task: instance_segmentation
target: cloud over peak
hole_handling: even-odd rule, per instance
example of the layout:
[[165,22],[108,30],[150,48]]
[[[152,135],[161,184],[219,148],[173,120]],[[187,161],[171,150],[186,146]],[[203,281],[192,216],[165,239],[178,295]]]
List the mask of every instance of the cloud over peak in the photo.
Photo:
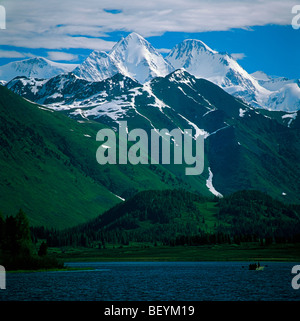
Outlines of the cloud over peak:
[[67,48],[83,48],[105,50],[110,50],[114,43],[105,39],[111,31],[135,31],[146,37],[163,34],[168,31],[181,32],[195,32],[228,30],[234,28],[246,28],[269,24],[277,24],[281,25],[290,24],[292,19],[291,8],[296,3],[292,0],[246,0],[242,1],[230,0],[160,0],[146,1],[133,0],[129,1],[117,0],[91,0],[83,2],[79,0],[55,0],[46,2],[37,0],[25,0],[21,3],[17,0],[3,0],[2,5],[6,8],[7,22],[7,29],[1,31],[1,45],[32,48],[62,49]]

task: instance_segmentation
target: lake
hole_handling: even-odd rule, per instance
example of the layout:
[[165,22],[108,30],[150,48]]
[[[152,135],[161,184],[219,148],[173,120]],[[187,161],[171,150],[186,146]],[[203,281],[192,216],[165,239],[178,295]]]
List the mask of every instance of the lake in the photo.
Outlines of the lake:
[[0,290],[0,300],[5,301],[55,301],[59,300],[66,301],[82,300],[113,301],[208,301],[258,301],[262,300],[273,301],[295,301],[300,299],[300,290],[293,289],[291,282],[294,276],[291,272],[293,266],[298,263],[286,262],[259,262],[267,267],[262,271],[248,271],[248,262],[109,262],[81,262],[79,263],[68,263],[67,266],[88,269],[84,270],[44,272],[6,273],[6,290]]

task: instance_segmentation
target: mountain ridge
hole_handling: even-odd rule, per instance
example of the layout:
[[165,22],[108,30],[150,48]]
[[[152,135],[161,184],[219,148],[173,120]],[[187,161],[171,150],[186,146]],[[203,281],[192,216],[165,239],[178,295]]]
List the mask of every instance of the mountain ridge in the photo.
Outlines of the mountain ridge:
[[[184,68],[190,73],[199,78],[204,78],[211,81],[221,87],[230,94],[242,99],[253,107],[271,110],[294,112],[300,109],[300,84],[299,80],[294,80],[282,79],[281,81],[256,79],[255,74],[250,74],[246,71],[227,53],[220,53],[212,49],[200,40],[194,39],[187,39],[175,46],[165,58],[146,40],[138,34],[134,32],[117,42],[111,50],[107,53],[103,51],[94,51],[79,65],[74,70],[69,66],[67,72],[71,71],[79,77],[89,81],[101,81],[110,78],[116,74],[120,73],[137,81],[143,84],[151,80],[156,77],[163,77],[177,69]],[[51,74],[51,69],[45,77],[41,77],[44,72],[29,73],[26,71],[21,72],[14,71],[14,76],[36,76],[37,78],[49,78]],[[5,70],[6,66],[0,67],[0,79]],[[58,71],[54,68],[53,72],[57,75]],[[11,80],[11,77],[5,76],[6,80]]]
[[30,58],[19,61],[11,62],[5,65],[0,67],[0,79],[5,81],[9,81],[14,78],[18,76],[23,76],[43,79],[52,77],[65,72],[70,72],[78,65],[74,64],[68,64],[55,62],[50,60],[43,57],[33,57],[35,58]]
[[[192,128],[194,137],[199,134],[204,135],[206,147],[204,173],[198,177],[189,177],[189,183],[205,191],[226,195],[240,189],[252,188],[269,192],[274,197],[288,201],[298,200],[298,183],[293,188],[289,182],[295,182],[299,168],[296,160],[299,154],[298,113],[271,112],[261,109],[256,109],[227,93],[220,87],[205,79],[199,79],[181,68],[164,77],[157,77],[143,85],[125,76],[119,74],[100,82],[89,82],[71,74],[57,76],[56,81],[50,79],[37,91],[37,84],[30,79],[16,79],[7,84],[8,88],[28,99],[33,99],[39,103],[51,98],[45,106],[61,112],[80,122],[95,121],[107,125],[117,131],[119,121],[127,121],[128,129],[143,128],[150,135],[151,129],[171,129],[178,128],[182,130]],[[172,167],[168,169],[177,177],[183,174],[182,167]]]

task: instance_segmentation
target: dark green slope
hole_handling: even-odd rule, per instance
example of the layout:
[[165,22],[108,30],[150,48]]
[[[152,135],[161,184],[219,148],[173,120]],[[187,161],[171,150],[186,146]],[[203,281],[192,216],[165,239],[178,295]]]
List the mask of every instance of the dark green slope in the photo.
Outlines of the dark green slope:
[[296,242],[300,237],[300,205],[290,205],[277,201],[266,194],[258,191],[240,191],[220,199],[209,197],[205,197],[182,190],[167,190],[159,191],[149,190],[140,192],[126,201],[115,206],[100,216],[88,222],[73,228],[54,234],[39,230],[35,230],[37,237],[47,238],[48,242],[53,246],[66,245],[80,245],[92,247],[102,245],[106,243],[127,245],[131,242],[158,242],[171,245],[222,243],[239,241],[256,242],[260,241],[269,242]]
[[104,126],[100,123],[92,122],[80,123],[61,114],[28,102],[0,85],[0,164],[1,168],[0,177],[0,209],[5,215],[16,214],[20,207],[26,212],[32,225],[42,225],[61,228],[78,224],[94,217],[121,201],[115,194],[126,198],[138,191],[149,188],[158,189],[175,186],[182,183],[160,167],[151,168],[147,165],[135,166],[129,166],[99,165],[96,161],[96,151],[99,146],[95,139],[97,131]]
[[166,108],[166,112],[174,120],[178,119],[176,112],[186,117],[200,128],[210,133],[205,141],[206,163],[210,168],[213,174],[213,184],[216,190],[225,195],[244,189],[254,189],[268,193],[279,200],[300,203],[300,186],[299,182],[300,166],[299,162],[300,156],[300,134],[297,117],[289,128],[286,123],[282,121],[283,112],[269,112],[254,109],[228,94],[219,87],[204,79],[198,79],[181,70],[162,78],[157,78],[152,81],[152,89],[159,99],[170,105],[174,110]]
[[1,211],[5,214],[15,214],[20,207],[28,214],[32,225],[41,224],[58,227],[73,225],[92,217],[120,201],[103,186],[84,173],[77,164],[81,161],[77,157],[84,158],[87,153],[92,154],[95,146],[91,143],[92,139],[84,135],[94,135],[94,131],[84,126],[78,126],[74,121],[50,111],[39,109],[37,105],[33,105],[18,97],[5,88],[0,87],[0,102],[1,114],[0,129],[1,149],[0,153],[1,173],[0,186],[1,190],[0,197]]
[[[299,203],[300,187],[298,179],[300,171],[299,161],[300,153],[300,131],[296,128],[289,128],[277,122],[276,120],[267,118],[254,110],[249,110],[244,117],[239,117],[238,121],[232,121],[232,125],[227,129],[212,136],[210,138],[214,140],[214,146],[223,146],[223,150],[213,154],[214,148],[209,149],[211,164],[214,169],[215,179],[215,186],[225,185],[227,194],[242,189],[256,189],[268,193],[277,199],[284,201]],[[231,164],[231,170],[224,170],[225,163],[221,156],[227,156],[227,163]]]

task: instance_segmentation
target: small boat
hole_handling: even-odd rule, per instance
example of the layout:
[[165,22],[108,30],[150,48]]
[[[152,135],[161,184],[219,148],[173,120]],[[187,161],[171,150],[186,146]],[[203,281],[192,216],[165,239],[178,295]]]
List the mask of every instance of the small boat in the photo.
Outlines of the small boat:
[[254,263],[253,264],[249,264],[249,270],[253,270],[260,271],[264,270],[264,266],[260,266],[259,261],[258,264]]
[[264,270],[264,266],[259,266],[261,267],[258,267],[254,270],[259,271],[260,271]]

